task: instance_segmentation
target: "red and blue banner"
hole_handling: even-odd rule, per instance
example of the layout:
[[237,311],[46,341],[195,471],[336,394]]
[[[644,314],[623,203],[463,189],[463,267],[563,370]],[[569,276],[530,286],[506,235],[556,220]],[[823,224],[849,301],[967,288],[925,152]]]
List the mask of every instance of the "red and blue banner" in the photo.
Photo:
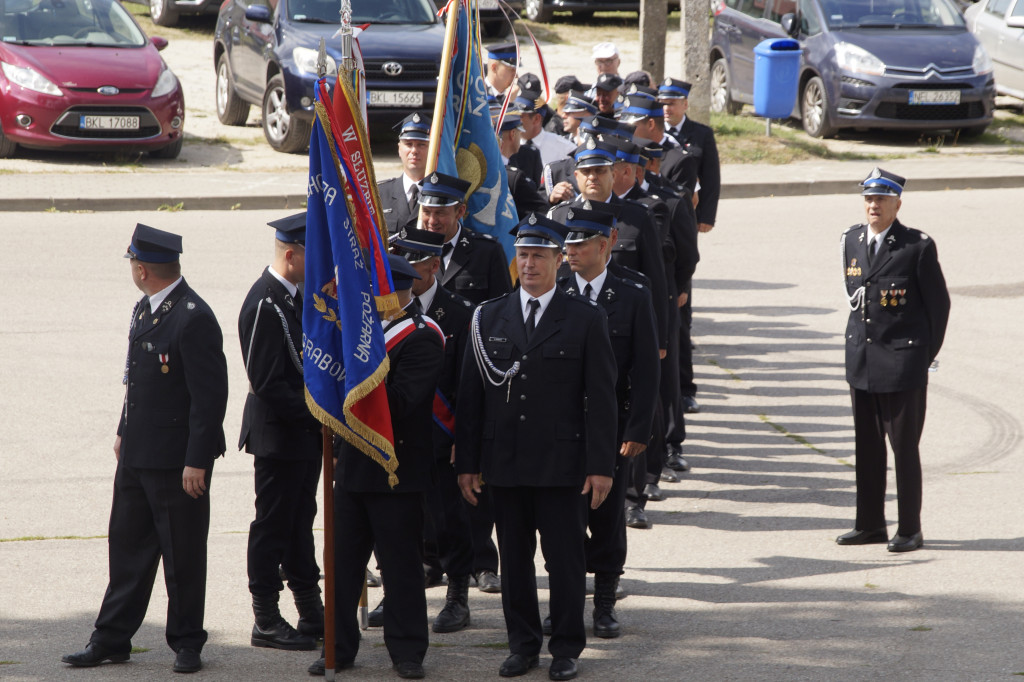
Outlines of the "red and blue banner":
[[[307,405],[315,417],[387,470],[389,484],[394,487],[398,482],[392,423],[384,381],[390,366],[378,309],[398,309],[377,217],[381,215],[371,170],[367,167],[368,145],[358,109],[352,107],[351,86],[339,78],[333,108],[323,78],[316,87],[316,115],[310,141],[303,316],[303,366]],[[348,108],[337,102],[338,97],[348,98]]]
[[428,169],[459,177],[471,183],[463,224],[475,231],[492,235],[503,245],[510,265],[515,259],[514,238],[508,232],[519,222],[516,208],[508,187],[507,175],[488,107],[486,84],[483,77],[479,23],[475,0],[451,0],[447,7],[448,21],[457,21],[453,41],[449,49],[452,56],[449,79],[439,81],[433,126],[442,126],[433,169],[428,160]]

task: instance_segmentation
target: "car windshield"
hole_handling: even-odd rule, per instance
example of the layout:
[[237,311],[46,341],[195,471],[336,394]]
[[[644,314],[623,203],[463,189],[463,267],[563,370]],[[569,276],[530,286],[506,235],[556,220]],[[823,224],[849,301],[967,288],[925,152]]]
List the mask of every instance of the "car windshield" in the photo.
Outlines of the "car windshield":
[[855,28],[953,28],[964,27],[963,18],[950,0],[819,0],[826,21],[832,30]]
[[116,0],[0,0],[0,38],[3,42],[36,45],[107,47],[143,47],[147,41],[146,37],[132,20],[126,10]]
[[[433,3],[429,0],[352,0],[352,25],[358,25],[367,23],[388,24],[432,24],[436,22]],[[339,24],[339,0],[290,0],[288,9],[290,19],[298,22]]]

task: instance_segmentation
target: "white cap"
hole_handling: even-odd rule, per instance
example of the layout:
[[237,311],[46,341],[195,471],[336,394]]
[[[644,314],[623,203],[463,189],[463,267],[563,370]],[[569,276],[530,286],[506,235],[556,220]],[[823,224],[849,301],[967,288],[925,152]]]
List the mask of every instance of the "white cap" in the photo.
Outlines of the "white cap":
[[603,42],[594,46],[592,50],[592,55],[593,59],[606,59],[618,56],[619,54],[618,50],[615,44],[611,42]]

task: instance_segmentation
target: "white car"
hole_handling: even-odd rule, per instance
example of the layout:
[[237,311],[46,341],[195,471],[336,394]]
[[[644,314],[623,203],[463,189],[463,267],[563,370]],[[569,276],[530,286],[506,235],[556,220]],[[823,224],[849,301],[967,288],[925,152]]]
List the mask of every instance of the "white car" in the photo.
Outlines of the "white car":
[[993,63],[993,72],[997,93],[1024,100],[1024,0],[982,0],[967,9],[964,13],[965,19],[970,30],[987,51]]

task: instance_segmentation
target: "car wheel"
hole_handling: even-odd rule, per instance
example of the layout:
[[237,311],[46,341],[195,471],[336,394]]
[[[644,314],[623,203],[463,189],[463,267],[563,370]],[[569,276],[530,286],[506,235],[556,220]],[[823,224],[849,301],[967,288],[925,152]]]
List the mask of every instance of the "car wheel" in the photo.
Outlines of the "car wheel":
[[0,158],[11,158],[15,153],[17,149],[17,144],[7,138],[3,133],[2,127],[0,127]]
[[547,22],[551,20],[553,13],[550,7],[545,4],[544,0],[526,0],[524,7],[524,12],[527,19],[537,22]]
[[728,66],[724,58],[719,58],[713,63],[711,73],[711,111],[718,113],[738,114],[742,108],[742,103],[735,102],[731,99]]
[[183,147],[183,136],[181,134],[174,142],[167,146],[150,152],[150,156],[153,158],[166,159],[174,159],[178,157]]
[[483,37],[488,38],[503,38],[511,33],[512,27],[506,19],[497,20],[482,22],[481,29]]
[[178,23],[179,13],[177,8],[173,0],[149,0],[150,16],[153,22],[158,25],[167,27],[174,26]]
[[833,137],[837,130],[830,120],[830,105],[824,83],[820,77],[816,76],[810,79],[804,87],[801,103],[801,113],[804,130],[813,137],[820,138]]
[[216,97],[216,108],[219,120],[226,125],[241,126],[246,123],[251,105],[237,96],[234,89],[226,52],[219,57],[217,64]]
[[275,150],[287,153],[296,153],[305,150],[308,146],[311,130],[310,123],[289,115],[287,108],[284,78],[278,73],[269,80],[263,99],[262,112],[264,134],[267,140]]

